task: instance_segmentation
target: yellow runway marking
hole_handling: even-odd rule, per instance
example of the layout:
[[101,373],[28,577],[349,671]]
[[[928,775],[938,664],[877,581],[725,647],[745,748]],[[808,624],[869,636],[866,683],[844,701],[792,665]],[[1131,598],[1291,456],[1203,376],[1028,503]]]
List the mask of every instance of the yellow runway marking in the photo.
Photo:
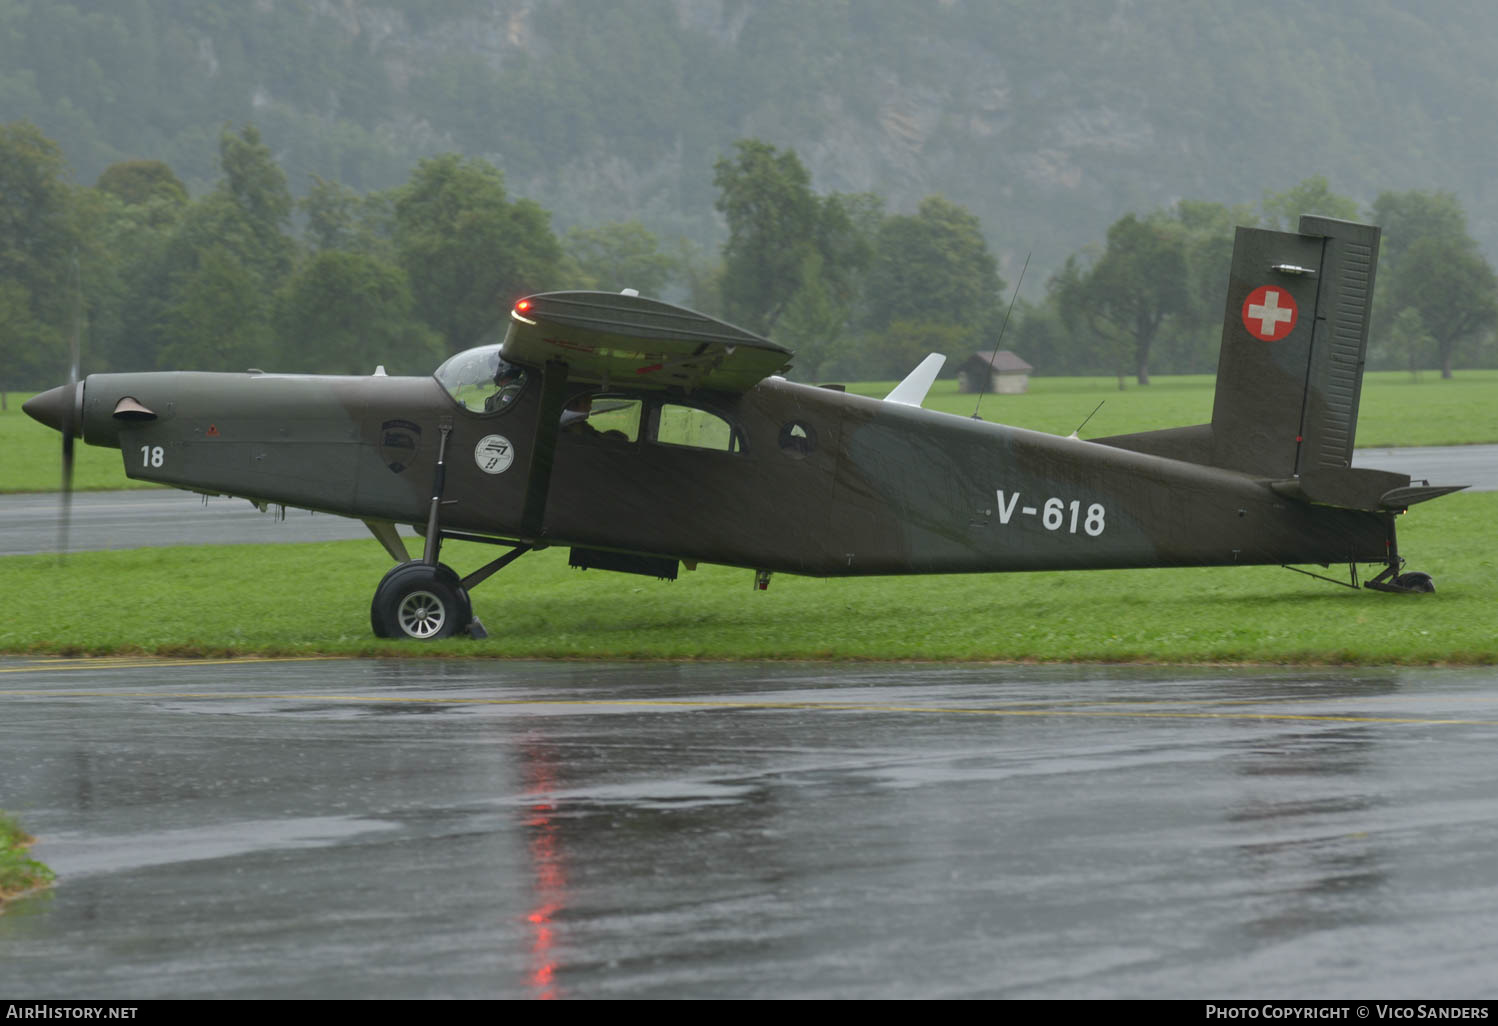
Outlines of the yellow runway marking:
[[0,690],[0,696],[68,698],[122,698],[164,701],[271,701],[380,704],[409,704],[466,706],[647,708],[935,714],[994,717],[1199,720],[1225,720],[1400,725],[1458,725],[1498,727],[1498,720],[1301,713],[1256,712],[1246,709],[1220,712],[1131,709],[1110,703],[1108,708],[1079,709],[925,706],[901,706],[864,703],[786,701],[727,701],[678,699],[585,699],[424,697],[321,694],[169,692]]

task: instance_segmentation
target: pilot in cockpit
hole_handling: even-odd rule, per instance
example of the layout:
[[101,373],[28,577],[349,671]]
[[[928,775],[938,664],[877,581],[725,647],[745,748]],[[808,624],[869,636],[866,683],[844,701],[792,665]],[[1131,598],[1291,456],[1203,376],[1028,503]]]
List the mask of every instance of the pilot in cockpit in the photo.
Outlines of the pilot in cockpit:
[[484,400],[484,413],[491,413],[505,408],[520,395],[524,387],[524,370],[500,357],[494,377],[495,391]]

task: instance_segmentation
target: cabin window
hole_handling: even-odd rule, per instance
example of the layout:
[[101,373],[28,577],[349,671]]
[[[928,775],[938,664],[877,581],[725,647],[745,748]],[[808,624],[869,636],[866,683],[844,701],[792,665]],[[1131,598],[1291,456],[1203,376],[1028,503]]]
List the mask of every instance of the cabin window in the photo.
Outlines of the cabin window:
[[639,439],[642,408],[641,400],[607,395],[583,394],[571,398],[565,405],[562,417],[561,429],[564,434],[573,434],[633,442]]
[[784,453],[794,459],[804,459],[817,448],[817,434],[814,427],[805,421],[793,420],[782,425],[778,436],[779,446]]
[[524,391],[527,379],[525,369],[501,358],[499,345],[489,345],[465,351],[454,356],[442,364],[435,373],[436,379],[463,409],[480,414],[495,414],[505,412]]
[[654,440],[660,444],[729,452],[742,452],[744,447],[740,433],[723,417],[700,408],[674,403],[663,403],[658,410]]

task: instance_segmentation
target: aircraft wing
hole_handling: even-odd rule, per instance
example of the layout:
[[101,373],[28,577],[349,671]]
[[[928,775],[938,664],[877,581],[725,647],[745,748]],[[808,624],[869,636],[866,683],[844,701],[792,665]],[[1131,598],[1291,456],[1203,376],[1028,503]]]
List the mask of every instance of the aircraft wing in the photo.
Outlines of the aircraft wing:
[[775,343],[734,326],[681,307],[625,293],[566,291],[533,295],[515,303],[501,352],[506,360],[539,367],[552,360],[569,364],[568,379],[631,388],[681,388],[687,392],[700,388],[734,392],[746,392],[765,377],[788,369],[792,353]]

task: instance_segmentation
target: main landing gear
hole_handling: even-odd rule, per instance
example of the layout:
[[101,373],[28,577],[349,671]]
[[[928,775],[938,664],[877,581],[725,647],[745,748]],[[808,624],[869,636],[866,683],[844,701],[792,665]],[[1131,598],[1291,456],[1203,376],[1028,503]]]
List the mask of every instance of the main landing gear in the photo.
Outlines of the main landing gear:
[[[481,623],[473,614],[469,591],[493,574],[533,548],[528,544],[516,544],[506,553],[463,578],[447,565],[435,561],[436,548],[429,535],[428,547],[434,561],[410,560],[400,563],[385,574],[375,591],[371,605],[371,625],[376,637],[394,639],[438,640],[464,634],[476,640],[489,636]],[[496,539],[444,532],[437,539],[450,538],[494,544],[507,544]]]
[[[473,613],[468,591],[534,547],[530,544],[505,542],[498,539],[443,531],[438,520],[445,481],[445,452],[451,425],[442,425],[432,500],[425,532],[426,540],[422,559],[411,560],[392,523],[380,521],[364,521],[375,536],[399,563],[384,575],[373,596],[370,615],[372,629],[376,637],[394,639],[437,640],[465,633],[478,640],[489,636]],[[449,538],[512,546],[510,551],[463,578],[450,567],[438,561],[442,541]]]
[[434,640],[453,636],[475,622],[469,597],[456,573],[445,564],[429,565],[419,560],[399,564],[386,573],[376,589],[371,606],[371,625],[376,636],[383,638],[409,638],[419,640]]

